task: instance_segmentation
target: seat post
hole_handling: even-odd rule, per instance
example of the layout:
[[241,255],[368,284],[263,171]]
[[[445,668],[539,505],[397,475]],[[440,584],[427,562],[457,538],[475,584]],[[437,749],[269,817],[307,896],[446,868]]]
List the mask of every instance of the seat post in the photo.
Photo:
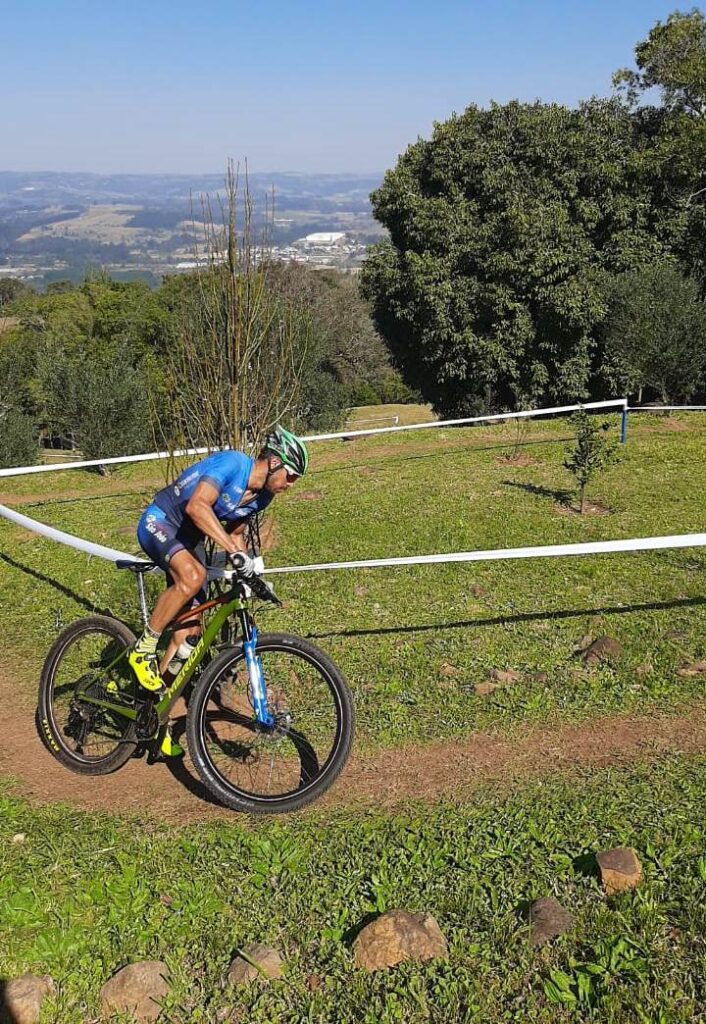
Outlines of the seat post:
[[149,616],[145,592],[144,575],[140,572],[135,573],[137,584],[140,609],[143,625],[145,628],[147,625]]

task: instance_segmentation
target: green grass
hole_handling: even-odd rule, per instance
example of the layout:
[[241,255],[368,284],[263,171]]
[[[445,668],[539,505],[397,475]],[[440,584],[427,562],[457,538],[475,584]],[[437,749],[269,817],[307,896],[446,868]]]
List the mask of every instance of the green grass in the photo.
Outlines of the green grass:
[[[706,996],[706,865],[703,812],[706,797],[706,758],[672,756],[655,764],[546,778],[503,797],[480,789],[470,803],[411,807],[396,815],[316,812],[278,822],[225,821],[179,828],[151,821],[85,814],[66,807],[33,808],[10,795],[0,798],[0,978],[28,971],[52,974],[60,990],[43,1015],[44,1024],[78,1024],[97,1017],[100,985],[120,966],[140,958],[167,960],[174,987],[163,1018],[175,1024],[229,1020],[291,1024],[499,1021],[673,1024],[704,1019]],[[675,675],[682,662],[705,656],[704,552],[694,549],[645,554],[284,576],[276,581],[287,607],[261,616],[261,626],[309,634],[341,664],[355,690],[359,716],[358,750],[461,735],[477,728],[512,733],[532,722],[563,722],[623,709],[674,709],[703,695],[703,681]],[[532,425],[525,465],[502,460],[514,440],[514,427],[417,432],[315,447],[312,476],[275,505],[277,544],[266,560],[270,565],[703,531],[705,416],[668,420],[633,417],[623,460],[600,480],[591,494],[610,511],[580,518],[555,500],[570,483],[562,464],[568,430],[564,421]],[[15,680],[18,705],[31,715],[40,664],[58,629],[94,608],[108,608],[135,625],[134,585],[110,566],[0,522],[4,674]],[[122,467],[108,479],[79,471],[1,481],[2,497],[47,523],[125,550],[136,550],[132,530],[144,505],[163,482],[163,465]],[[350,944],[368,917],[397,906],[434,913],[450,945],[449,962],[408,964],[372,977],[354,968]],[[274,943],[286,957],[286,980],[233,993],[220,987],[234,950],[254,940]],[[633,845],[643,861],[646,877],[637,892],[606,900],[593,873],[593,853],[614,845]],[[524,912],[529,900],[552,893],[577,916],[572,933],[539,951],[529,946]],[[589,670],[573,654],[582,636],[614,636],[625,646],[622,657]],[[515,668],[522,678],[486,699],[472,693],[492,668]]]
[[[691,549],[581,558],[333,572],[284,576],[276,580],[286,610],[262,615],[260,625],[310,635],[339,662],[354,688],[359,712],[359,744],[376,746],[461,735],[475,729],[511,730],[529,721],[549,721],[652,706],[674,707],[703,693],[703,681],[675,675],[681,663],[705,656],[704,551]],[[554,500],[571,482],[563,466],[567,423],[534,423],[522,453],[534,461],[520,466],[503,459],[514,436],[514,426],[418,432],[316,446],[311,475],[275,506],[277,544],[266,560],[273,565],[695,532],[704,529],[703,501],[706,473],[703,451],[706,416],[671,420],[633,417],[623,459],[592,488],[608,512],[581,517]],[[135,624],[134,584],[110,565],[0,523],[0,558],[5,558],[2,615],[19,692],[31,702],[41,661],[55,631],[93,607],[108,608]],[[140,465],[117,470],[108,481],[81,471],[7,481],[6,490],[21,495],[28,513],[76,534],[135,551],[132,529],[145,503],[162,481],[163,466]],[[607,633],[625,645],[622,658],[587,670],[574,654],[580,639]],[[472,688],[494,668],[513,668],[523,675],[519,682],[483,699]]]
[[[506,800],[481,792],[470,805],[413,808],[393,818],[371,815],[354,820],[342,815],[246,826],[222,822],[177,830],[151,823],[90,816],[60,807],[35,810],[11,798],[0,799],[0,974],[7,978],[26,970],[53,975],[60,994],[43,1019],[58,1024],[77,1024],[96,1015],[99,987],[114,971],[135,958],[165,959],[175,982],[165,1019],[174,1022],[216,1021],[230,1007],[233,1020],[260,1022],[369,1022],[542,1021],[682,1022],[703,1019],[706,918],[703,804],[706,800],[706,758],[683,759],[530,785]],[[450,945],[449,961],[405,965],[371,976],[354,967],[350,944],[363,921],[394,906],[433,913]],[[221,983],[234,950],[255,940],[279,947],[286,961],[286,980],[237,992],[221,991]],[[607,900],[595,876],[593,854],[616,844],[636,847],[646,873],[639,890]],[[530,948],[525,917],[527,902],[552,893],[576,915],[574,931],[539,951]],[[562,1003],[552,1002],[552,978],[566,987]],[[312,992],[307,980],[313,973],[322,983]],[[21,846],[10,841],[18,831],[27,835]]]

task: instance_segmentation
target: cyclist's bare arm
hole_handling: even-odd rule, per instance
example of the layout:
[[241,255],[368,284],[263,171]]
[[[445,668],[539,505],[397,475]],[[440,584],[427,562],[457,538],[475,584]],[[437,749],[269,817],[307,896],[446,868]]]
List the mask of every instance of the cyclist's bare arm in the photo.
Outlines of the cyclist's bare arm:
[[199,482],[185,508],[186,513],[197,528],[205,534],[228,553],[242,552],[247,553],[246,546],[242,536],[243,530],[239,527],[231,533],[227,532],[221,524],[213,511],[213,506],[219,497],[219,490],[212,484],[207,481]]

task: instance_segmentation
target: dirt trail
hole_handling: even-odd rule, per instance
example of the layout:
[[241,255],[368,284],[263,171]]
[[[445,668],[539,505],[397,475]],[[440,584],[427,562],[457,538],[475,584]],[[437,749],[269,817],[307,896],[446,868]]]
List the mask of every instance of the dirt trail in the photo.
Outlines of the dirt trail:
[[[315,807],[376,807],[389,809],[412,800],[432,801],[467,796],[477,785],[494,781],[506,787],[518,781],[579,767],[597,767],[650,759],[666,752],[706,752],[706,704],[689,704],[677,715],[616,715],[597,718],[578,725],[532,727],[512,740],[483,733],[474,733],[458,741],[380,751],[371,756],[354,755],[341,778]],[[0,754],[0,774],[17,779],[12,791],[36,803],[67,803],[83,809],[139,814],[181,823],[233,816],[231,812],[210,802],[189,762],[151,765],[135,759],[114,775],[92,778],[77,776],[62,768],[45,750],[37,735],[31,710],[18,711],[11,719],[6,713]],[[0,700],[6,709],[13,707],[11,686],[0,678]]]

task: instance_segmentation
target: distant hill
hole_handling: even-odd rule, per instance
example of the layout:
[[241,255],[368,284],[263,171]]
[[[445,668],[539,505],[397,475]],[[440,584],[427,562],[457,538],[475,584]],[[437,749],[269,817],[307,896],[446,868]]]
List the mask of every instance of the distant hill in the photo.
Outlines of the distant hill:
[[[79,279],[88,265],[101,265],[119,274],[136,271],[158,277],[191,252],[194,242],[192,219],[200,220],[202,195],[217,196],[224,188],[223,174],[197,175],[107,174],[0,171],[0,274],[12,273],[36,284],[63,276]],[[352,240],[362,246],[379,237],[382,231],[373,218],[368,194],[381,183],[382,174],[358,175],[279,173],[249,174],[248,181],[258,219],[274,196],[274,225],[271,241],[279,246],[316,231],[345,231]]]

